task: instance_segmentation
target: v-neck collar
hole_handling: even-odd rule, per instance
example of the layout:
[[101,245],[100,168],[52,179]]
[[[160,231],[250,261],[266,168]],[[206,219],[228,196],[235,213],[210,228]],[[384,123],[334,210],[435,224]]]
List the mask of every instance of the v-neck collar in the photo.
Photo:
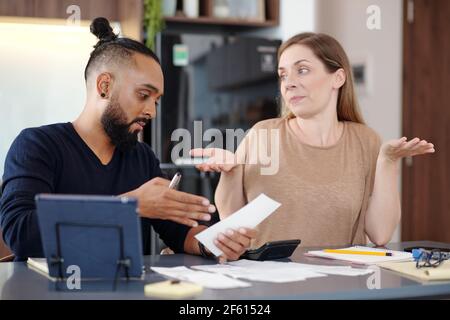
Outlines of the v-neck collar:
[[82,138],[75,129],[72,123],[68,121],[68,126],[77,140],[78,140],[86,151],[89,156],[92,160],[97,166],[98,167],[105,170],[109,170],[114,167],[115,162],[117,161],[117,157],[119,156],[119,151],[116,147],[114,150],[113,155],[110,160],[107,164],[103,164],[99,158],[95,153],[89,146]]

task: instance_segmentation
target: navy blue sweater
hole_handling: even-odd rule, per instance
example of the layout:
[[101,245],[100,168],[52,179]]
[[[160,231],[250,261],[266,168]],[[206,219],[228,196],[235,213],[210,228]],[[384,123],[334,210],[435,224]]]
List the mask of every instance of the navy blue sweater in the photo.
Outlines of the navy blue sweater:
[[[34,198],[36,194],[43,193],[101,195],[119,195],[135,189],[154,177],[162,176],[158,160],[149,146],[140,142],[131,151],[123,152],[116,149],[110,162],[104,166],[98,158],[77,133],[71,123],[61,123],[23,130],[13,143],[6,157],[0,206],[0,220],[5,242],[20,261],[30,257],[44,257],[38,225]],[[144,254],[150,254],[150,229],[152,225],[163,241],[176,252],[183,252],[184,241],[189,227],[165,220],[141,218]]]

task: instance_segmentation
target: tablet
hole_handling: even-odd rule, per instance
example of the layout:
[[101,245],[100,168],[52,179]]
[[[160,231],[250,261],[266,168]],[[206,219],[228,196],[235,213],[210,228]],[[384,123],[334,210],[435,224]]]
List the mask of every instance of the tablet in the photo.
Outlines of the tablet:
[[111,279],[121,277],[140,278],[143,273],[143,262],[140,219],[137,210],[137,200],[133,198],[106,196],[60,195],[41,194],[36,196],[37,213],[43,248],[47,260],[50,277],[67,278],[73,274],[73,270],[78,270],[80,275],[81,279]]

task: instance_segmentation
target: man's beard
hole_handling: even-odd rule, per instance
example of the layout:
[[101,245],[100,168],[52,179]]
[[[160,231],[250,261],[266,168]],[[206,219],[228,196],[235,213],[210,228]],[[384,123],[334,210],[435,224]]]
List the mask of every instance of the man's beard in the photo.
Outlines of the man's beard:
[[112,144],[122,151],[126,151],[131,149],[137,144],[138,138],[138,131],[130,132],[131,125],[139,121],[148,122],[148,120],[144,118],[136,118],[130,123],[127,122],[127,117],[117,100],[112,97],[110,104],[106,108],[101,117],[101,122],[106,133],[110,139]]

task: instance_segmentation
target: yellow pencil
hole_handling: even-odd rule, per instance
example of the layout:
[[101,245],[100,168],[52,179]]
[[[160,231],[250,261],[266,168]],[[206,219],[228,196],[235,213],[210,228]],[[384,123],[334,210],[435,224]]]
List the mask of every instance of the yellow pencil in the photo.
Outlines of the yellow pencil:
[[364,255],[384,256],[392,256],[392,253],[386,252],[364,251],[346,250],[338,249],[325,249],[324,252],[329,253],[345,254]]

